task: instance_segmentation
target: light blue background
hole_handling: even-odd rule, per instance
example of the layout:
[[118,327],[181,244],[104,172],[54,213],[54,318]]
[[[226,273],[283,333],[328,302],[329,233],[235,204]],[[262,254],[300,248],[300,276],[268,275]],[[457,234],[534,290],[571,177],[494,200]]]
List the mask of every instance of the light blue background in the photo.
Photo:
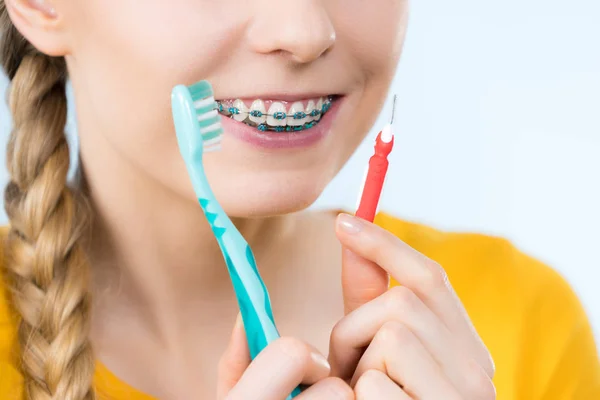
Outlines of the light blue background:
[[[550,264],[564,275],[578,292],[592,320],[596,333],[600,332],[600,47],[600,2],[596,0],[504,0],[495,2],[476,0],[413,0],[408,37],[393,91],[399,94],[397,140],[382,207],[397,215],[445,229],[478,231],[506,236],[524,250]],[[371,154],[372,136],[360,149],[315,207],[354,207],[366,160]],[[9,122],[6,108],[0,109],[0,137],[6,141]],[[6,181],[6,172],[2,168],[0,175],[2,186]],[[6,81],[1,79],[0,90],[4,91]],[[381,118],[376,128],[384,124]]]

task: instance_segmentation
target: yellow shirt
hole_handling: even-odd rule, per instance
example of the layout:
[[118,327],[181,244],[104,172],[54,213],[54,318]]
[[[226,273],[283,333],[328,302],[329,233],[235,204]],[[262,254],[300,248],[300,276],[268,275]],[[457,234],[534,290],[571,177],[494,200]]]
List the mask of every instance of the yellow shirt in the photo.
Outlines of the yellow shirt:
[[[399,220],[380,213],[376,222],[419,251],[440,263],[447,271],[451,281],[482,338],[488,347],[496,363],[495,383],[499,400],[600,400],[600,366],[591,327],[578,299],[564,279],[545,265],[525,255],[503,239],[475,234],[453,233],[442,232],[428,227]],[[0,400],[22,400],[22,380],[15,365],[15,336],[16,318],[10,311],[4,288],[0,285]],[[101,364],[97,363],[95,383],[100,398],[114,400],[153,400],[150,396],[141,393],[120,380]]]

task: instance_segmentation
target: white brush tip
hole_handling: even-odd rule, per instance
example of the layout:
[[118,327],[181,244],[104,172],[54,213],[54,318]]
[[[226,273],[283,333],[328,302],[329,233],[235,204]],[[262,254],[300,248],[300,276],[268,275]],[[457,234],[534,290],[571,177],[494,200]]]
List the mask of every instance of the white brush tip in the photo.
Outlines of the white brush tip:
[[388,123],[384,128],[381,133],[381,140],[385,143],[389,143],[392,141],[393,137],[393,134],[390,123],[389,125]]

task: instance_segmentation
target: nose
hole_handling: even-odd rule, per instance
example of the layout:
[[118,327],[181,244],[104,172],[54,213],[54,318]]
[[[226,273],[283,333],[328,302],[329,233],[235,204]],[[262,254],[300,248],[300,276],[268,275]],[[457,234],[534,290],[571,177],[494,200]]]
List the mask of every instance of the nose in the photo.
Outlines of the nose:
[[336,33],[332,22],[325,8],[322,3],[327,0],[264,0],[254,4],[256,13],[247,31],[249,42],[254,51],[263,54],[283,53],[297,63],[309,63],[317,59],[330,49],[336,41]]

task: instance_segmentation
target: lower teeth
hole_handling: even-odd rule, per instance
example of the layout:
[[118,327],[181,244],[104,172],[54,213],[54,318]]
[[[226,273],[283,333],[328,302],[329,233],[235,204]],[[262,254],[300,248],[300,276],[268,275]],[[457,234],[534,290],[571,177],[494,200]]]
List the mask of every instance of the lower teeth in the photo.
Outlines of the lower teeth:
[[290,125],[282,126],[272,126],[267,124],[263,124],[257,125],[250,123],[248,125],[256,127],[260,131],[264,132],[268,131],[279,132],[293,132],[302,131],[313,127],[318,124],[319,121],[313,121],[303,125],[295,126],[288,126]]

